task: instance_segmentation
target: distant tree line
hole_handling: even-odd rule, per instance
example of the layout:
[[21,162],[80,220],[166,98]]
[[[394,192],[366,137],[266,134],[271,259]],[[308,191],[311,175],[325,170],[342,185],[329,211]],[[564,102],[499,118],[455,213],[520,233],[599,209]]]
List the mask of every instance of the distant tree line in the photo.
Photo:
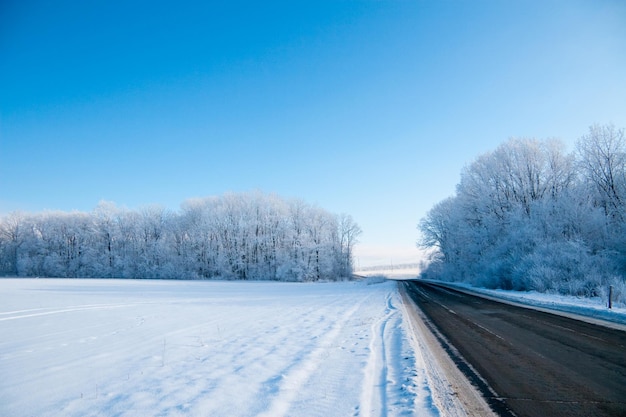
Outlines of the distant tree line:
[[367,266],[358,268],[359,271],[363,271],[365,272],[372,271],[395,270],[420,269],[421,265],[420,263],[403,263],[401,264],[393,264],[381,265]]
[[155,205],[136,210],[118,208],[112,203],[102,202],[91,212],[45,212],[36,214],[12,213],[0,219],[0,274],[7,276],[156,278],[200,279],[213,278],[246,280],[255,279],[302,281],[347,279],[352,273],[352,249],[361,230],[349,215],[335,215],[300,200],[285,200],[273,195],[255,192],[189,200],[183,203],[180,212],[172,212]]
[[492,288],[547,291],[586,296],[606,296],[608,285],[614,285],[617,296],[626,302],[626,178],[626,141],[623,130],[610,125],[594,125],[578,142],[575,152],[567,153],[562,143],[556,140],[512,139],[478,158],[463,170],[454,195],[436,204],[419,223],[421,234],[420,247],[434,248],[432,260],[424,273],[426,277],[455,281],[461,281]]

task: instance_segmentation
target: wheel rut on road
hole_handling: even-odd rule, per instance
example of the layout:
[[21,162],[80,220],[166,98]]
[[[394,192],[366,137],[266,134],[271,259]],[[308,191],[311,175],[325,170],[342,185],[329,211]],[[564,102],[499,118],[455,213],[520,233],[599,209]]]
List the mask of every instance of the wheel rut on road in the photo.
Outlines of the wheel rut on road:
[[[505,304],[430,284],[412,281],[404,284],[407,292],[426,316],[444,337],[460,354],[471,370],[475,370],[491,389],[481,389],[485,396],[494,395],[490,402],[496,411],[502,415],[535,416],[626,416],[626,332],[595,325],[547,313]],[[499,402],[506,406],[498,407]]]

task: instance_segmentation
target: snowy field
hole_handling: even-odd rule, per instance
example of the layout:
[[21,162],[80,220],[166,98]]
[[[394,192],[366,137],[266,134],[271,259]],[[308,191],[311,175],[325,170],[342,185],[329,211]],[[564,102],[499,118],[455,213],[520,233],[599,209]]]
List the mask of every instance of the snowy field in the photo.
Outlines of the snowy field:
[[327,416],[438,416],[420,352],[413,349],[416,344],[409,333],[395,282],[371,283],[363,282],[308,284],[265,282],[226,282],[21,279],[0,279],[0,416]]

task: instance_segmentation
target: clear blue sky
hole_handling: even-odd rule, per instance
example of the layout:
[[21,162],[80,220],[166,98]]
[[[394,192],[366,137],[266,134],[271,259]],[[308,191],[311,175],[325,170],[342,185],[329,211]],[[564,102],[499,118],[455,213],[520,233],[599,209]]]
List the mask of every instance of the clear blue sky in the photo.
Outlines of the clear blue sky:
[[103,199],[131,208],[154,203],[176,210],[186,198],[256,190],[303,199],[336,213],[350,213],[364,230],[357,254],[359,264],[417,260],[417,223],[435,203],[453,193],[463,166],[510,137],[561,138],[571,148],[592,123],[611,123],[626,128],[626,2],[619,0],[549,0],[281,1],[54,1],[0,1],[0,215],[13,211],[72,210],[90,211]]

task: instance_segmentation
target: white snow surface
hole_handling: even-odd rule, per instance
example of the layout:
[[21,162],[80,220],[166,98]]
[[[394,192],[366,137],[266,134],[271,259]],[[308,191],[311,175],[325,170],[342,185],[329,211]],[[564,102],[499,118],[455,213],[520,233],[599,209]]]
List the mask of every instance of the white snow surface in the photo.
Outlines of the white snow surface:
[[254,282],[42,279],[0,279],[0,416],[326,416],[436,416],[442,414],[434,404],[423,358],[409,333],[395,282],[292,283]]

